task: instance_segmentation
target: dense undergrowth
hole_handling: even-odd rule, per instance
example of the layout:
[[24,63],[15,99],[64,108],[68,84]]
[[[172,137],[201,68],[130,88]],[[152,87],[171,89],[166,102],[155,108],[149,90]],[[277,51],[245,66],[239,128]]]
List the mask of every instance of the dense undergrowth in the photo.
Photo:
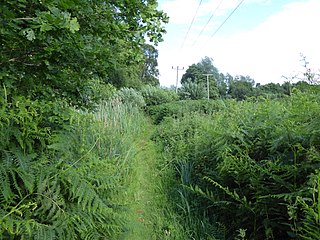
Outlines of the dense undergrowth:
[[[207,239],[320,239],[320,233],[320,128],[320,99],[316,85],[303,93],[295,89],[291,96],[274,99],[260,97],[239,101],[231,99],[219,100],[192,100],[178,101],[172,92],[149,87],[144,88],[140,92],[132,89],[121,89],[112,99],[96,106],[94,112],[78,111],[63,102],[31,100],[26,97],[1,97],[0,120],[0,155],[1,159],[0,178],[0,239]],[[150,119],[144,115],[143,110],[149,115]]]
[[[320,239],[320,199],[319,195],[320,181],[320,137],[319,132],[320,102],[319,93],[311,91],[302,93],[296,90],[292,96],[274,100],[258,98],[240,102],[225,100],[223,104],[219,102],[208,103],[198,102],[172,103],[149,109],[156,123],[161,122],[153,137],[170,159],[176,171],[174,192],[171,196],[176,205],[176,210],[184,219],[182,224],[191,239]],[[196,105],[209,107],[210,111],[204,111],[201,107],[195,110]]]
[[[124,190],[124,181],[130,169],[132,141],[139,136],[144,120],[143,116],[139,110],[128,105],[110,102],[100,105],[96,113],[87,113],[65,108],[57,103],[45,103],[19,98],[10,103],[2,102],[1,113],[1,159],[0,178],[1,182],[0,193],[0,239],[103,239],[117,236],[124,231],[125,219],[122,214],[124,210],[117,200],[117,196]],[[52,114],[54,106],[57,108],[56,115]],[[51,114],[46,116],[46,110]]]
[[175,101],[169,102],[162,104],[154,105],[147,108],[147,114],[151,117],[155,124],[159,124],[166,118],[172,117],[173,118],[181,118],[185,116],[189,116],[195,112],[203,114],[212,114],[220,110],[226,109],[226,101],[220,100],[211,101],[203,100],[181,100],[179,101]]
[[[223,75],[212,64],[213,60],[207,57],[198,64],[190,66],[181,80],[182,86],[178,92],[158,87],[157,44],[162,41],[168,16],[157,8],[157,1],[54,0],[46,1],[7,0],[0,3],[0,239],[8,240],[103,239],[284,239],[320,239],[320,150],[320,120],[318,73],[312,73],[305,58],[301,57],[306,71],[299,77],[283,84],[255,85],[251,77]],[[189,101],[206,98],[202,77],[209,72],[213,73],[208,90],[210,100]],[[145,113],[159,126],[152,125]],[[290,82],[305,79],[295,84]]]

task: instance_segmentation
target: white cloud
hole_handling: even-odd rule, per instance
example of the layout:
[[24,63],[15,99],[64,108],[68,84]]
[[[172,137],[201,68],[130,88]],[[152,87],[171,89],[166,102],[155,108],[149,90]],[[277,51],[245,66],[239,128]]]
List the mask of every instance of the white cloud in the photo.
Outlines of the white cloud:
[[[281,11],[271,16],[253,30],[223,37],[216,36],[208,41],[208,37],[204,36],[199,39],[197,46],[189,49],[185,52],[179,51],[176,46],[174,49],[165,43],[160,45],[159,54],[159,67],[161,75],[160,80],[162,85],[169,85],[175,81],[175,72],[167,69],[177,65],[186,67],[199,61],[201,57],[208,56],[213,58],[215,64],[221,72],[229,72],[232,74],[240,74],[249,75],[254,78],[257,82],[263,83],[281,81],[281,76],[284,75],[288,76],[300,70],[300,53],[304,54],[312,67],[316,69],[320,69],[320,35],[317,31],[320,20],[320,0],[309,0],[307,1],[296,1],[286,5]],[[268,4],[270,0],[250,0],[264,4]],[[198,32],[192,32],[189,39],[194,39]],[[198,3],[197,1],[189,0],[177,0],[173,2],[181,1]],[[229,0],[230,6],[238,1]],[[181,36],[176,40],[180,41],[185,36]]]
[[282,75],[289,75],[295,71],[299,70],[299,64],[300,53],[306,54],[307,58],[315,62],[320,63],[319,50],[320,35],[316,32],[316,28],[320,20],[319,9],[320,11],[320,1],[314,0],[292,3],[287,5],[284,10],[270,17],[262,24],[252,31],[236,35],[226,39],[219,39],[221,45],[225,42],[227,42],[232,51],[232,55],[228,55],[229,59],[223,58],[222,53],[216,58],[221,60],[222,64],[236,70],[242,70],[264,83],[271,81],[276,81],[280,80]]
[[198,5],[198,1],[196,0],[167,0],[165,1],[160,1],[160,8],[169,15],[170,19],[170,24],[185,24],[190,22]]

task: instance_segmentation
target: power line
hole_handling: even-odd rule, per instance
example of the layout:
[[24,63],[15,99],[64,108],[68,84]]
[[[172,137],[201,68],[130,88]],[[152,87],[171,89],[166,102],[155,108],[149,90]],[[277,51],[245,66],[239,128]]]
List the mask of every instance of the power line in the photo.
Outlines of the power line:
[[220,6],[224,0],[221,0],[218,5],[215,9],[213,13],[211,15],[207,22],[204,26],[194,42],[192,46],[194,46],[203,32],[210,22],[215,15],[215,14],[220,7]]
[[182,44],[181,47],[182,49],[183,47],[185,42],[192,26],[194,22],[195,18],[197,15],[199,9],[202,3],[202,0],[200,0],[200,2],[198,6],[198,8],[197,8],[192,20],[187,32],[184,39]]
[[241,5],[244,1],[245,0],[242,0],[229,15],[222,23],[217,29],[211,36],[209,39],[211,39],[222,27],[227,21],[234,13]]

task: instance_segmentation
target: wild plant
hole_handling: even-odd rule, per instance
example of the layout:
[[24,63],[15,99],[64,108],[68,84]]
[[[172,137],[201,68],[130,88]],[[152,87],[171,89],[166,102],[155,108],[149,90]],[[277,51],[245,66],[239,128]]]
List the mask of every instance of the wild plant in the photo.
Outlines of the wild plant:
[[57,105],[49,106],[45,103],[25,99],[22,102],[20,98],[11,104],[1,105],[1,130],[2,138],[0,152],[1,156],[0,181],[0,239],[95,239],[115,237],[124,230],[124,219],[120,214],[123,208],[118,200],[118,195],[123,189],[123,178],[127,173],[126,162],[129,162],[131,142],[139,131],[138,127],[139,119],[138,110],[120,104],[112,107],[111,102],[94,114],[67,109],[65,111]]
[[145,85],[140,91],[145,100],[147,106],[150,106],[157,105],[170,102],[175,101],[179,99],[178,95],[172,90],[168,89],[162,89],[162,88],[149,85]]
[[[315,201],[312,192],[307,186],[310,178],[319,167],[319,139],[318,135],[319,123],[319,96],[312,93],[302,93],[296,91],[289,97],[276,100],[265,99],[251,100],[235,103],[229,102],[226,110],[218,111],[211,115],[183,116],[176,119],[168,119],[162,122],[154,139],[162,143],[164,149],[175,159],[183,159],[191,165],[192,184],[189,189],[198,196],[188,195],[193,209],[199,213],[205,213],[211,219],[220,224],[227,226],[226,239],[244,238],[253,239],[296,239],[307,238],[312,235],[310,228],[304,223],[307,216],[310,226],[317,226],[317,218],[310,215],[312,211],[316,212]],[[300,229],[304,225],[304,232]],[[241,233],[239,229],[246,231]]]
[[121,88],[121,89],[117,91],[113,97],[114,101],[116,101],[118,100],[122,102],[123,103],[137,107],[142,108],[146,105],[145,101],[141,93],[136,90],[132,88]]

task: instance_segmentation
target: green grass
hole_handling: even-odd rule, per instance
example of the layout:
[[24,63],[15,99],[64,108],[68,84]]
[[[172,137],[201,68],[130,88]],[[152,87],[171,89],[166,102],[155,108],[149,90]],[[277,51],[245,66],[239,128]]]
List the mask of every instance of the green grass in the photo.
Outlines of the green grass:
[[181,228],[178,221],[171,210],[171,206],[168,199],[167,192],[168,180],[173,179],[168,176],[169,172],[164,166],[165,162],[158,150],[156,145],[150,140],[150,136],[152,125],[148,124],[142,136],[134,142],[132,148],[135,152],[135,156],[130,163],[132,167],[127,179],[127,190],[124,195],[119,196],[121,200],[127,208],[127,230],[121,239],[132,240],[181,239],[186,239]]

